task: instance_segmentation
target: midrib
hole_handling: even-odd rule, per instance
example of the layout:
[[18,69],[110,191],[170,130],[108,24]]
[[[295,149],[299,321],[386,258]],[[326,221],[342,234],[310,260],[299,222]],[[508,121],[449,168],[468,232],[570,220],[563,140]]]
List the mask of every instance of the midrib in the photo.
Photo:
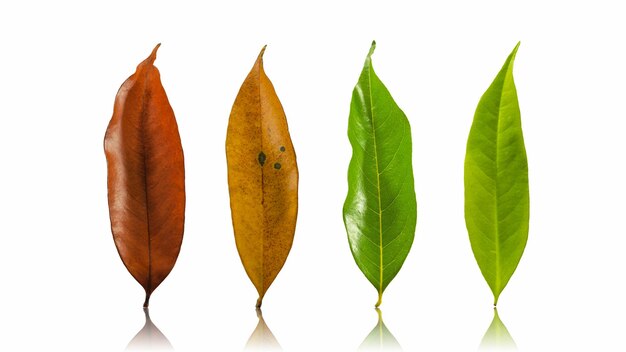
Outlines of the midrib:
[[500,119],[502,107],[502,103],[505,86],[506,84],[509,67],[507,67],[501,89],[498,105],[498,114],[496,124],[496,151],[495,155],[496,173],[494,178],[495,186],[494,208],[495,210],[495,227],[494,225],[495,233],[494,239],[495,245],[496,273],[496,287],[499,292],[501,285],[501,276],[500,253],[499,223],[498,194],[498,182],[499,152],[500,146],[499,148]]
[[371,70],[371,62],[368,68],[368,85],[370,108],[372,119],[371,117],[372,125],[372,132],[374,143],[374,153],[376,169],[378,204],[379,230],[379,251],[380,259],[379,263],[380,267],[379,276],[379,304],[380,302],[380,296],[382,295],[383,283],[383,243],[382,220],[381,190],[380,183],[379,162],[378,158],[377,147],[376,133],[374,111],[372,99]]

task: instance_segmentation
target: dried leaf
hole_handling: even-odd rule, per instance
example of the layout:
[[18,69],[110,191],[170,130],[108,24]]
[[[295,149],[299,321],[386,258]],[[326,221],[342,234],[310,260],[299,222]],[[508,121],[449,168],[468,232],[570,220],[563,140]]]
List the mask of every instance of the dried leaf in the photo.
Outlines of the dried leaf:
[[183,236],[185,201],[185,191],[183,151],[174,114],[161,84],[159,71],[153,64],[156,57],[157,45],[150,56],[137,66],[137,71],[123,83],[116,96],[113,115],[106,132],[104,144],[108,170],[108,196],[111,225],[114,241],[123,262],[133,277],[144,287],[146,295],[144,307],[148,306],[150,296],[172,270],[179,253]]
[[226,142],[226,150],[231,211],[234,231],[237,248],[245,270],[258,291],[257,308],[261,305],[263,297],[284,264],[292,245],[296,222],[298,199],[298,173],[295,154],[289,133],[285,114],[272,84],[264,72],[262,59],[264,47],[249,74],[242,85],[234,103],[229,120]]

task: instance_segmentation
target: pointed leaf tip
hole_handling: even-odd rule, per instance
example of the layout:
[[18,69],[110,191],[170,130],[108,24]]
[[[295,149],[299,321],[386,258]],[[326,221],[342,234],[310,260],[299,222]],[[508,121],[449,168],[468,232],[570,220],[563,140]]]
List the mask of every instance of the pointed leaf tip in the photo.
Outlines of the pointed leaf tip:
[[512,63],[515,59],[518,49],[521,43],[521,41],[518,41],[518,42],[512,51],[509,58],[509,62],[511,62]]
[[375,50],[376,46],[376,42],[377,41],[373,40],[368,54],[368,58],[372,56]]
[[154,62],[156,59],[157,52],[159,48],[161,45],[161,43],[158,43],[154,48],[146,61],[148,61],[150,64],[154,63]]
[[264,53],[267,47],[267,45],[264,45],[260,52],[258,56],[258,60],[262,60]]

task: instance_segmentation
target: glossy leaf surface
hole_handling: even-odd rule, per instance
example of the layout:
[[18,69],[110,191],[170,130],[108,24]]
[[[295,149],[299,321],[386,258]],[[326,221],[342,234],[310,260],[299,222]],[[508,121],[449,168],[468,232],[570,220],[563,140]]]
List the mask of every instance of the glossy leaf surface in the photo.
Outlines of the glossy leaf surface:
[[116,96],[113,115],[106,132],[104,144],[108,170],[108,200],[111,225],[114,241],[123,262],[134,278],[144,287],[146,294],[144,306],[148,306],[150,296],[172,270],[179,253],[183,237],[185,202],[185,179],[182,147],[174,114],[161,84],[159,70],[153,65],[158,45],[151,55],[137,67],[137,71],[123,83]]
[[288,130],[287,120],[281,104],[272,84],[263,69],[263,48],[255,64],[242,85],[234,103],[229,120],[226,142],[226,149],[231,211],[234,231],[237,248],[245,270],[258,292],[257,308],[261,305],[264,295],[285,263],[293,242],[296,222],[298,202],[298,172],[295,153]]
[[465,219],[473,252],[482,273],[494,295],[494,305],[517,267],[526,245],[529,227],[529,193],[527,160],[522,131],[520,113],[516,89],[513,78],[513,63],[519,43],[508,58],[493,82],[481,98],[475,113],[467,144],[465,164]]
[[377,307],[381,303],[383,291],[399,271],[412,245],[416,223],[417,211],[412,165],[412,150],[411,129],[407,118],[373,70],[371,57],[375,48],[374,41],[365,61],[364,67],[352,95],[349,120],[348,135],[353,150],[348,172],[348,193],[343,209],[343,216],[351,250],[357,265],[378,291]]

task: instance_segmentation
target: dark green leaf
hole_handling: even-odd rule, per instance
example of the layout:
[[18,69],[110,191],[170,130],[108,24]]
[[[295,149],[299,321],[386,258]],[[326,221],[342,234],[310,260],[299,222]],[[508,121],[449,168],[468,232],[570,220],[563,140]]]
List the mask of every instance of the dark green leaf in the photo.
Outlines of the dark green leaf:
[[407,118],[373,70],[371,56],[375,48],[374,42],[366,59],[364,67],[352,95],[349,120],[348,135],[353,151],[348,173],[348,193],[343,210],[343,216],[351,250],[357,265],[378,291],[377,307],[381,303],[383,291],[399,271],[408,254],[414,238],[417,212],[412,166],[412,147],[410,126]]

